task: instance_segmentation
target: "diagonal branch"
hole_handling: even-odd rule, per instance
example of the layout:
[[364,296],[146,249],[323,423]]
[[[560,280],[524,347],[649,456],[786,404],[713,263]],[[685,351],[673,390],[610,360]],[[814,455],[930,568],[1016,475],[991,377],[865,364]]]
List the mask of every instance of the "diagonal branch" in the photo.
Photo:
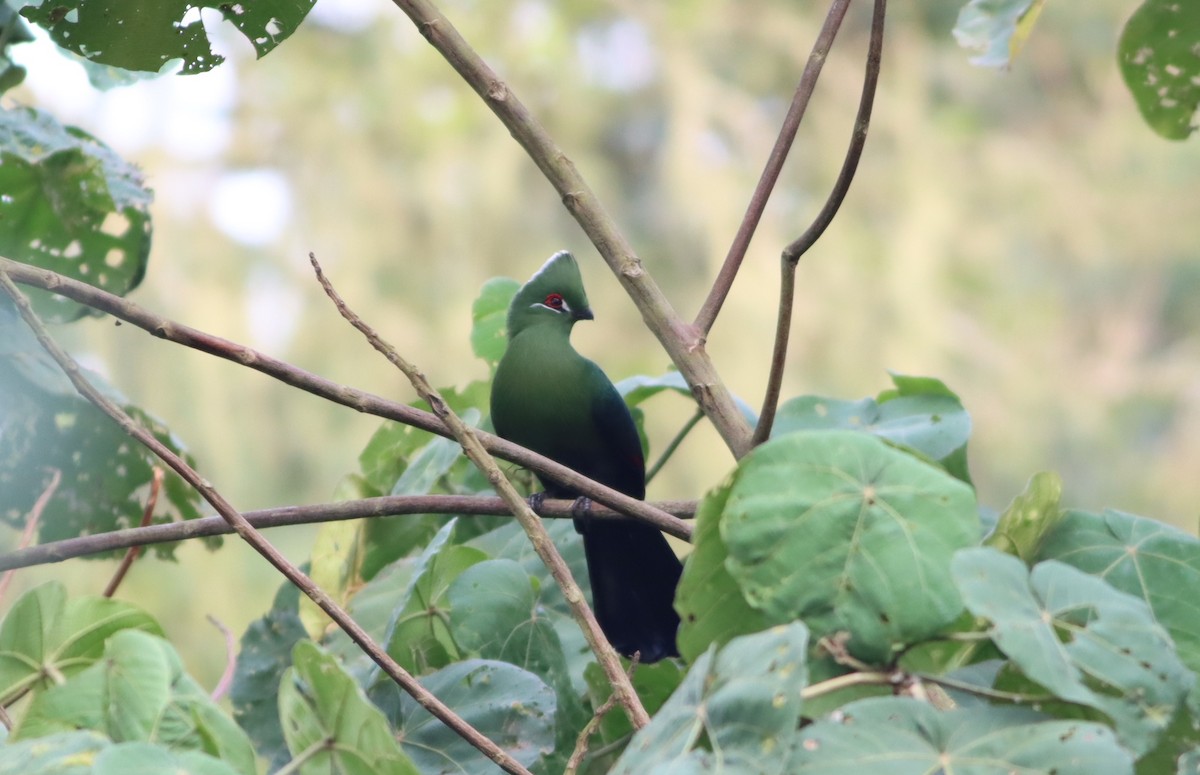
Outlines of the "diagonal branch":
[[752,442],[756,446],[769,438],[779,400],[794,302],[795,273],[799,259],[817,241],[834,217],[846,195],[853,179],[866,141],[881,64],[886,8],[886,0],[875,0],[863,87],[851,140],[839,175],[823,207],[803,234],[784,249],[782,256],[781,296],[770,372],[759,422],[755,430]]
[[[257,529],[368,518],[430,514],[511,516],[511,512],[501,498],[491,496],[437,495],[397,495],[307,506],[289,506],[246,512],[242,515]],[[124,529],[60,540],[0,554],[0,571],[46,564],[133,547],[230,534],[235,532],[221,516],[211,517]],[[684,540],[690,540],[691,526],[679,520],[694,517],[697,501],[668,501],[659,503],[658,507],[679,518],[674,521],[684,529],[665,531]],[[543,518],[574,518],[572,500],[548,499],[543,501],[538,513]],[[626,518],[621,513],[593,504],[588,516],[601,520]]]
[[704,349],[704,331],[689,325],[680,318],[615,223],[570,160],[504,81],[489,67],[430,0],[392,0],[416,25],[419,31],[484,101],[544,174],[634,302],[647,324],[687,381],[697,401],[735,456],[739,458],[749,450],[751,430]]
[[814,44],[780,131],[751,199],[746,212],[712,288],[693,325],[705,335],[709,332],[731,288],[799,128],[827,56],[847,11],[850,0],[833,0],[822,28]]
[[480,443],[474,428],[464,422],[429,383],[423,373],[405,359],[349,308],[325,276],[315,256],[310,252],[309,257],[319,282],[342,316],[364,335],[374,348],[382,354],[406,376],[414,388],[449,428],[467,456],[486,477],[515,516],[527,534],[534,549],[557,583],[575,618],[625,709],[630,722],[636,729],[649,724],[649,717],[628,676],[621,667],[619,656],[600,630],[598,623],[582,592],[541,521]]
[[233,508],[217,490],[184,461],[93,386],[83,375],[77,363],[53,340],[25,298],[0,264],[0,288],[9,296],[45,351],[56,361],[81,395],[107,414],[129,435],[153,452],[202,495],[239,535],[328,614],[373,661],[424,708],[477,748],[506,771],[515,775],[531,775],[529,771],[496,744],[460,717],[425,688],[409,673],[401,667],[326,593],[290,562]]
[[[297,388],[361,412],[393,420],[446,437],[451,437],[450,431],[436,415],[367,392],[344,386],[242,345],[156,315],[130,301],[87,284],[50,271],[0,257],[0,269],[18,282],[47,290],[108,313],[153,335],[248,367]],[[504,459],[546,475],[597,502],[648,522],[668,532],[678,532],[679,526],[672,524],[671,515],[585,477],[550,459],[493,435],[477,431],[481,442],[488,451]]]

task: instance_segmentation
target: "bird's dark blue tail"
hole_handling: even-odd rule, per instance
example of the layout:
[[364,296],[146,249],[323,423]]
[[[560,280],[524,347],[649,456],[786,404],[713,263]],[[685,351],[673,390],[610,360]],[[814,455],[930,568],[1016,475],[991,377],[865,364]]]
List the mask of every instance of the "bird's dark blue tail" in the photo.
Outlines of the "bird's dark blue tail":
[[669,656],[678,656],[676,637],[680,620],[673,606],[674,595],[681,574],[682,566],[663,534],[652,526],[630,522],[599,521],[584,518],[575,522],[582,535],[593,596],[593,607],[602,630],[618,652],[628,658],[639,651],[641,663],[652,663]]

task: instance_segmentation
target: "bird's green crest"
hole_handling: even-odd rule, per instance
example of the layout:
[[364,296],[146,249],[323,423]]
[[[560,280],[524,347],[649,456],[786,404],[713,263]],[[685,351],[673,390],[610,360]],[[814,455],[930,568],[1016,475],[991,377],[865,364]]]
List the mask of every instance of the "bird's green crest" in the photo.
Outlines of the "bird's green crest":
[[529,327],[537,325],[561,326],[568,332],[575,321],[583,319],[593,319],[577,262],[573,255],[565,250],[556,253],[518,290],[510,305],[507,320],[508,333],[510,338]]

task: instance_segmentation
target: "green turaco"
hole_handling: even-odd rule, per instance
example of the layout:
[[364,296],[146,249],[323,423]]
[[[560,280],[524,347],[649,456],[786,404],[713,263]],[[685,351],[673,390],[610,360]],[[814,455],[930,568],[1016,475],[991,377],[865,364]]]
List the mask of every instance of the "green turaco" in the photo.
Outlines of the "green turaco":
[[[491,396],[492,419],[498,435],[533,450],[638,500],[644,497],[644,461],[638,434],[626,405],[608,377],[595,363],[579,355],[568,340],[575,322],[593,319],[576,260],[566,251],[555,254],[516,294],[507,313],[508,347],[497,368]],[[595,612],[601,628],[618,652],[628,657],[639,651],[641,661],[648,663],[678,654],[675,641],[679,620],[672,604],[682,565],[660,531],[643,523],[594,520],[585,516],[575,520],[576,529],[582,534]],[[548,479],[541,479],[547,497],[575,498],[579,494]]]

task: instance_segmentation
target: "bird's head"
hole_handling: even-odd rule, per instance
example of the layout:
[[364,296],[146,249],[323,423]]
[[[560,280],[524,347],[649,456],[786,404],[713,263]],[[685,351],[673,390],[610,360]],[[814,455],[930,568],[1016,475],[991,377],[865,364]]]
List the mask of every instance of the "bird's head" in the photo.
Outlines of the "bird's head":
[[566,251],[560,251],[552,256],[517,292],[510,305],[507,320],[507,325],[510,338],[528,328],[535,326],[557,326],[567,333],[576,321],[593,319],[578,266],[572,254]]

